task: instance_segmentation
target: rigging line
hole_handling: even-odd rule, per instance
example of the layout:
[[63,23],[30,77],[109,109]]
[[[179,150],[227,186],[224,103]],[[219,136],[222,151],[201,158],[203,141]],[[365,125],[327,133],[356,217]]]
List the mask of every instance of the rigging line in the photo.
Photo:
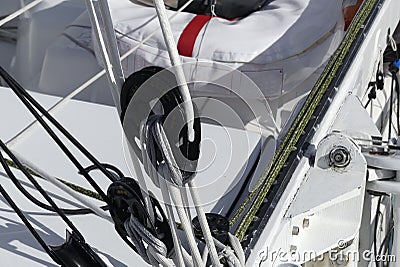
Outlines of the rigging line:
[[[110,29],[110,25],[104,21],[103,12],[101,11],[104,7],[104,1],[102,5],[102,0],[97,1],[97,6],[100,12],[100,16],[99,16],[97,14],[94,5],[93,0],[85,0],[86,7],[90,20],[92,27],[92,31],[100,51],[101,59],[103,63],[106,70],[109,87],[114,103],[118,113],[121,114],[120,97],[120,93],[124,80],[122,72],[122,68],[120,62],[118,54],[118,50],[116,47],[116,41],[112,42],[108,39],[112,34],[107,31]],[[106,31],[106,35],[104,38],[102,30]],[[109,45],[111,51],[107,50],[106,45]],[[107,22],[109,22],[111,18],[107,18]],[[100,26],[100,21],[102,22],[102,26]],[[102,18],[99,21],[99,17]]]
[[395,75],[391,78],[395,79],[395,87],[397,98],[397,119],[397,135],[400,135],[400,88],[399,81],[397,75],[398,74],[394,72],[392,75]]
[[[166,191],[170,196],[172,200],[171,205],[174,205],[179,217],[181,221],[181,225],[187,239],[189,247],[191,251],[193,261],[195,266],[203,266],[202,258],[194,236],[191,222],[188,217],[185,209],[180,191],[177,186],[175,186],[171,183],[167,183],[167,187]],[[175,171],[173,168],[176,166],[176,163],[171,163],[174,159],[167,160],[165,156],[170,149],[170,147],[164,146],[163,138],[156,138],[155,142],[161,141],[164,152],[164,157],[165,163],[161,164],[157,169],[156,177],[151,178],[158,179],[164,179],[169,176],[172,182],[172,176],[177,176],[174,180],[178,179],[181,181],[182,177],[180,176],[180,172],[174,175]],[[152,133],[155,138],[158,135],[155,130],[158,128],[159,124],[155,123],[154,127],[152,127]],[[155,160],[153,153],[150,153],[150,159]],[[173,166],[170,167],[166,166],[169,164]],[[152,152],[152,150],[149,151]]]
[[[55,211],[64,221],[70,228],[70,229],[78,235],[81,239],[81,240],[85,240],[81,234],[78,230],[68,218],[65,214],[57,205],[52,199],[40,185],[33,177],[30,173],[25,170],[22,165],[16,157],[11,152],[0,139],[0,145],[3,151],[5,151],[12,160],[20,167],[22,172],[46,200],[51,206]],[[4,164],[5,162],[1,152],[0,153],[0,159],[2,162],[4,168],[5,166],[5,169],[10,178],[13,177],[12,179],[17,179],[8,166],[8,165]]]
[[[392,119],[393,115],[393,99],[394,83],[395,81],[393,77],[392,79],[391,86],[390,97],[389,114],[389,123],[388,136],[388,140],[392,139],[391,138]],[[393,73],[392,74],[393,76]]]
[[[100,196],[96,193],[68,182],[64,181],[53,176],[47,173],[20,155],[16,152],[9,149],[14,155],[21,163],[26,170],[32,175],[39,178],[43,179],[51,183],[81,203],[85,207],[91,210],[95,214],[102,218],[107,220],[112,221],[110,215],[104,210],[108,210],[108,206],[100,207],[87,199],[82,197],[82,194],[93,197],[94,198],[93,194],[97,195],[97,200],[103,201]],[[10,166],[19,169],[19,168],[14,162],[10,160],[6,160],[6,163]],[[92,195],[88,194],[92,192]]]
[[57,263],[60,263],[58,258],[56,257],[48,246],[40,236],[31,224],[26,218],[18,207],[12,199],[7,193],[6,191],[0,183],[0,191],[1,195],[5,198],[8,203],[23,222],[28,229],[45,251],[50,257],[51,259]]
[[174,67],[174,74],[177,80],[178,86],[179,91],[183,100],[182,107],[184,111],[183,115],[187,124],[188,138],[191,143],[194,139],[194,110],[191,96],[189,90],[187,82],[182,65],[182,61],[178,51],[177,45],[174,38],[169,20],[167,16],[165,5],[163,0],[153,0],[156,10],[159,22],[167,49],[172,67]]
[[[388,255],[391,255],[392,253],[393,244],[394,240],[393,238],[394,234],[394,228],[393,230],[391,233],[387,242],[387,251]],[[391,221],[394,227],[394,199],[393,195],[391,195],[390,200],[390,213]]]
[[[46,109],[41,106],[27,91],[0,66],[0,74],[6,81],[28,109],[30,108],[26,105],[32,105],[40,111],[43,115],[46,118],[71,142],[75,147],[79,149],[81,153],[85,155],[104,175],[112,181],[112,182],[116,180],[112,173],[107,170],[89,151],[60,124],[52,115],[48,113]],[[41,120],[45,123],[42,117],[34,109],[30,112],[35,116],[36,119]],[[27,99],[29,101],[25,101],[21,98]],[[36,113],[38,115],[34,115],[32,112]],[[15,86],[11,86],[10,82],[11,83]]]
[[272,162],[262,176],[258,184],[232,218],[231,223],[235,223],[241,216],[250,204],[253,203],[250,207],[249,211],[244,216],[235,234],[241,241],[244,237],[246,232],[259,208],[262,204],[264,199],[287,159],[310,119],[316,108],[335,76],[358,34],[360,30],[364,29],[363,24],[367,19],[372,10],[374,5],[377,0],[366,0],[363,4],[355,19],[351,25],[339,47],[329,61],[324,71],[311,91],[298,115],[293,123],[274,157]]
[[[140,139],[142,150],[142,154],[143,166],[145,170],[149,175],[152,180],[156,175],[154,167],[151,162],[148,158],[148,154],[147,150],[153,149],[153,146],[148,146],[146,141],[150,142],[151,138],[149,135],[149,129],[150,125],[141,123],[140,127],[141,127],[140,135]],[[145,206],[149,214],[152,221],[154,222],[154,217],[155,219],[154,213],[149,195],[149,191],[145,180],[143,175],[138,175],[137,178],[142,194]]]
[[184,260],[181,243],[177,233],[177,227],[175,223],[175,217],[173,212],[172,205],[170,205],[171,201],[168,191],[167,184],[166,180],[165,180],[161,177],[159,177],[160,183],[160,188],[162,195],[162,196],[167,213],[169,219],[168,223],[170,227],[172,236],[173,243],[175,248],[176,259],[176,263],[177,267],[184,267],[185,265]]
[[[34,204],[46,210],[53,212],[55,212],[54,208],[38,200],[25,189],[15,176],[7,164],[1,152],[0,153],[0,162],[9,177],[14,184],[21,193]],[[62,209],[62,210],[65,214],[72,215],[78,215],[89,214],[93,212],[89,209]]]
[[[373,245],[374,251],[374,255],[377,256],[377,238],[378,224],[380,212],[380,207],[382,199],[383,196],[379,196],[377,206],[375,218],[374,231],[374,247]],[[377,261],[375,261],[376,267],[379,267],[379,262]]]
[[[56,179],[60,182],[72,189],[74,191],[83,195],[102,201],[104,201],[99,194],[86,188],[80,186],[64,180],[60,178],[54,178]],[[12,151],[16,156],[22,163],[25,169],[32,174],[32,175],[42,179],[46,179],[36,171],[34,171],[31,167],[33,166],[29,166],[23,161],[27,161],[24,159],[14,151]],[[8,166],[19,170],[19,167],[12,161],[6,158],[5,160]],[[34,168],[37,169],[39,168]]]
[[379,249],[379,251],[377,255],[382,255],[382,254],[384,251],[385,253],[389,246],[390,236],[392,233],[394,229],[394,225],[393,218],[390,218],[389,220],[389,224],[386,235],[385,236],[383,240]]
[[[52,106],[46,111],[53,114],[60,110],[74,97],[91,85],[102,77],[106,74],[106,70],[104,68],[78,87],[65,97],[61,99]],[[14,145],[21,139],[36,128],[38,125],[38,119],[29,124],[16,135],[6,142],[7,145]],[[129,57],[129,56],[139,48],[147,41],[159,31],[159,29],[157,29],[152,32],[145,38],[135,46],[122,55],[120,59],[122,61]],[[171,16],[169,18],[170,22],[179,14],[190,4],[195,0],[189,0],[178,10]]]
[[[11,89],[15,92],[19,99],[21,100],[31,113],[39,122],[46,131],[48,133],[70,160],[78,169],[86,179],[100,195],[107,203],[111,203],[110,202],[107,196],[99,186],[87,172],[85,172],[84,168],[65,145],[59,138],[55,133],[32,106],[28,101],[22,94],[24,92],[29,96],[23,88],[14,80],[0,67],[0,76],[2,76],[5,81],[9,84]],[[49,120],[57,123],[62,129],[64,133],[67,132],[54,118],[47,114]],[[41,107],[43,112],[43,109],[38,103],[38,107]],[[114,179],[111,173],[109,175]],[[46,115],[45,113],[42,115]]]

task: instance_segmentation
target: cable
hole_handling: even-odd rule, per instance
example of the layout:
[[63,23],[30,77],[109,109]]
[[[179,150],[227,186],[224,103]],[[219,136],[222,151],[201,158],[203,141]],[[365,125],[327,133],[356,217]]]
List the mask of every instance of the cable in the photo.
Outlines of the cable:
[[397,135],[400,135],[400,93],[399,82],[397,78],[397,75],[395,75],[396,86],[397,102]]
[[[40,201],[30,194],[21,184],[12,172],[8,165],[7,164],[1,152],[0,153],[0,162],[6,172],[8,176],[21,193],[32,202],[36,205],[46,210],[53,212],[55,212],[55,209],[48,205]],[[80,215],[94,213],[89,209],[84,208],[86,209],[61,209],[65,214],[72,215]]]
[[[65,191],[61,186],[60,188],[60,183],[61,183],[77,193],[90,197],[97,200],[104,201],[99,194],[86,188],[67,181],[60,178],[53,177],[45,172],[45,171],[41,169],[14,151],[10,149],[12,152],[19,160],[27,170],[29,172],[34,176],[39,178],[44,179],[55,184],[56,186]],[[5,159],[7,165],[13,168],[20,169],[15,163],[8,159]]]
[[[379,196],[377,206],[375,218],[375,225],[374,236],[374,254],[375,256],[378,255],[377,252],[377,232],[379,217],[380,211],[380,207],[382,199],[382,196]],[[379,267],[379,265],[377,261],[375,261],[376,267]]]
[[[102,165],[80,142],[76,139],[44,108],[13,78],[0,66],[0,74],[10,86],[10,87],[17,95],[29,110],[30,108],[26,105],[32,105],[40,111],[44,117],[48,119],[72,144],[77,147],[79,151],[87,157],[92,163],[98,167],[98,169],[112,181],[114,181],[113,175],[105,168]],[[22,97],[26,98],[30,103],[30,104],[23,100]],[[32,113],[39,122],[41,121],[36,117],[34,113]],[[38,112],[34,111],[36,114]]]
[[[394,232],[394,228],[393,211],[393,200],[394,199],[390,198],[390,208],[389,213],[390,211],[390,216],[387,228],[387,232],[383,240],[379,250],[379,255],[382,255],[382,252],[385,252],[385,255],[389,255],[391,254],[390,247],[391,241],[393,241],[392,236]],[[388,264],[386,265],[383,266],[388,266]]]
[[377,255],[382,255],[383,249],[385,246],[385,252],[388,248],[388,244],[390,240],[391,239],[389,239],[394,229],[394,225],[392,223],[386,234],[379,249],[379,254]]
[[397,135],[400,135],[400,88],[399,81],[397,76],[398,68],[394,69],[393,68],[392,75],[392,79],[394,80],[395,84],[395,89],[397,96]]
[[[123,172],[115,166],[107,163],[100,163],[105,169],[113,171],[116,175],[115,176],[114,181],[122,179],[124,176]],[[90,171],[99,169],[97,165],[93,164],[85,168],[84,170],[89,173]],[[81,174],[83,173],[78,173]]]
[[400,133],[400,117],[399,119],[400,111],[400,99],[399,90],[400,92],[397,76],[398,68],[392,64],[389,68],[392,77],[391,88],[390,97],[389,118],[389,127],[388,138],[390,141],[391,135],[392,122],[393,102],[393,94],[395,89],[397,96],[397,108],[396,112],[397,118],[396,117],[397,127],[397,135],[399,135]]
[[[10,86],[10,87],[31,113],[39,122],[46,131],[52,138],[60,148],[71,161],[78,169],[86,179],[101,196],[108,204],[110,202],[107,196],[99,186],[92,178],[84,169],[83,167],[70,151],[60,139],[49,126],[32,106],[26,98],[28,98],[35,107],[55,126],[68,138],[68,135],[71,139],[69,140],[75,145],[81,147],[86,151],[80,143],[75,139],[41,106],[0,66],[0,75]],[[98,161],[90,154],[89,154],[95,161],[99,165],[99,169],[104,171],[104,172],[113,182],[114,178],[111,173],[104,169]]]
[[12,208],[20,218],[35,238],[45,251],[52,259],[54,261],[57,263],[60,263],[59,260],[54,254],[44,241],[36,231],[30,223],[23,214],[21,210],[19,209],[15,203],[7,193],[4,188],[0,184],[0,192]]
[[372,103],[372,100],[375,99],[376,99],[376,82],[370,82],[368,88],[371,88],[369,93],[368,94],[368,100],[364,107],[365,108],[367,108],[370,103]]
[[[113,182],[116,178],[99,162],[68,132],[38,103],[6,72],[0,66],[0,74],[23,103],[42,126],[78,169],[79,171],[95,189],[100,195],[106,203],[110,205],[110,201],[108,197],[91,177],[85,169],[73,155],[55,133],[32,106],[31,103],[60,131],[83,153],[89,158],[90,158],[95,165],[99,169],[110,178]],[[83,240],[83,237],[61,210],[60,210],[46,193],[16,158],[14,156],[13,160],[21,169],[28,178],[49,202],[56,212],[60,215],[73,231],[77,233],[79,238]],[[132,248],[131,242],[127,238],[122,239]],[[4,144],[3,151],[8,148]]]
[[[77,233],[81,240],[84,240],[83,236],[82,236],[78,230],[68,218],[65,214],[56,204],[52,199],[40,185],[33,177],[22,165],[16,157],[12,154],[1,140],[0,141],[0,146],[17,165],[17,166],[22,167],[21,170],[23,173],[40,193],[42,195],[55,211],[73,231]],[[14,175],[11,171],[7,164],[3,164],[5,163],[5,161],[0,151],[0,158],[2,161],[3,168],[4,167],[6,166],[6,172],[11,176],[16,179]]]
[[391,138],[392,119],[393,103],[393,97],[394,83],[394,79],[392,79],[391,87],[390,98],[389,115],[389,123],[388,136],[388,140],[392,139]]
[[183,69],[182,65],[182,61],[179,54],[166,11],[165,5],[163,0],[154,0],[153,2],[155,7],[164,39],[170,59],[171,64],[174,68],[180,94],[182,98],[183,102],[182,106],[184,111],[183,115],[187,124],[188,137],[191,142],[194,140],[195,133],[194,132],[194,109],[191,97]]

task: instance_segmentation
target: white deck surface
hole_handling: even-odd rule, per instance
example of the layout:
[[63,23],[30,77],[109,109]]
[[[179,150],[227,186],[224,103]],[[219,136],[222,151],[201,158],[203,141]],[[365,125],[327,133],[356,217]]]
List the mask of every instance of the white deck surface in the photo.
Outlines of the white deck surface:
[[[224,206],[231,203],[235,195],[236,188],[224,198],[220,198],[234,180],[240,180],[244,170],[248,171],[246,167],[246,159],[251,155],[253,163],[255,156],[254,150],[259,142],[259,137],[254,134],[248,135],[248,148],[242,145],[236,148],[229,145],[230,140],[226,135],[234,139],[238,136],[244,135],[242,131],[235,129],[219,129],[215,126],[204,124],[203,129],[203,138],[213,140],[216,145],[213,150],[212,142],[204,142],[202,149],[203,158],[200,162],[200,166],[209,166],[196,177],[197,183],[201,186],[200,195],[206,204],[205,210],[222,210]],[[62,109],[55,116],[80,142],[102,162],[114,164],[126,174],[130,173],[126,163],[123,151],[123,141],[122,131],[116,110],[112,107],[77,101],[71,101]],[[2,266],[54,266],[53,262],[42,249],[18,217],[1,196],[0,198],[0,257]],[[113,266],[144,266],[145,264],[117,235],[112,224],[94,215],[70,216],[87,241],[100,255],[104,255]],[[76,170],[54,143],[41,128],[37,128],[11,148],[16,150],[22,155],[52,175],[91,189],[90,185],[81,176],[77,175]],[[49,212],[42,210],[31,203],[19,192],[0,167],[0,182],[5,188],[48,244],[55,245],[63,243],[66,226],[60,218]],[[0,88],[0,105],[1,123],[0,138],[5,142],[14,136],[30,122],[34,119],[9,88]],[[71,197],[47,182],[39,179],[41,184],[50,192],[52,197],[62,207],[78,207]],[[47,108],[60,99],[55,97],[32,93],[35,98]],[[96,173],[95,178],[105,191],[110,182],[102,175]],[[89,163],[79,153],[75,153],[86,167]],[[31,185],[25,178],[21,178],[26,188],[31,189]],[[18,177],[22,177],[19,171],[14,170]],[[151,186],[154,193],[158,195],[155,188]],[[30,191],[39,196],[35,189]],[[204,151],[213,151],[213,155]]]

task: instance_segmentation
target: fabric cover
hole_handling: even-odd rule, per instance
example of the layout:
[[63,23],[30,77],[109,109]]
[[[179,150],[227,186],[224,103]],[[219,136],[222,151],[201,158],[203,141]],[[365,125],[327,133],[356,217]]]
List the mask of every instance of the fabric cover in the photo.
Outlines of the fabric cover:
[[[267,2],[261,9],[244,18],[234,20],[230,20],[214,17],[200,31],[194,45],[192,57],[181,57],[184,63],[193,62],[199,66],[205,61],[216,66],[214,70],[210,68],[192,67],[185,70],[188,77],[193,79],[211,81],[218,78],[231,79],[233,84],[236,78],[226,69],[217,72],[219,62],[237,70],[247,75],[259,86],[265,97],[277,97],[291,90],[300,84],[319,68],[324,65],[335,50],[343,37],[343,24],[342,0],[273,0]],[[111,12],[121,54],[134,47],[151,33],[158,29],[157,33],[143,44],[139,49],[122,62],[123,69],[127,75],[148,66],[156,66],[167,67],[171,65],[164,40],[160,28],[155,8],[147,6],[127,0],[109,0]],[[177,43],[184,29],[196,15],[190,13],[182,12],[175,17],[171,23],[173,34]],[[212,95],[227,95],[226,91],[202,86],[193,90],[197,92]],[[235,90],[246,91],[239,84]],[[167,10],[169,16],[173,15],[175,11]]]

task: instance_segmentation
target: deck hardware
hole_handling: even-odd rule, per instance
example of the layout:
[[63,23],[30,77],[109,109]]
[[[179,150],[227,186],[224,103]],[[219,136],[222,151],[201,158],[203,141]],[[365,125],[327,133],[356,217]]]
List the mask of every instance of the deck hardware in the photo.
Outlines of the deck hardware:
[[351,160],[350,151],[349,153],[348,149],[342,146],[337,146],[332,149],[329,154],[330,165],[339,168],[343,168],[349,165],[349,164]]

